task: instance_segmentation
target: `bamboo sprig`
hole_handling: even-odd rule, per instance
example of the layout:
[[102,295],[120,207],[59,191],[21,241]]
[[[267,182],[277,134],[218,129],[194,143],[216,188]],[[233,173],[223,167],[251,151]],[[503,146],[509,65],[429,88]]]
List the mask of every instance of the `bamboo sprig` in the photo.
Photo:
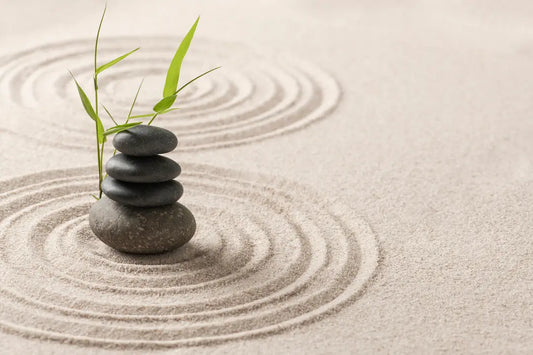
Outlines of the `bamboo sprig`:
[[[153,112],[148,114],[133,115],[133,111],[143,84],[144,78],[140,83],[135,95],[124,123],[120,125],[106,106],[102,104],[103,108],[115,125],[107,129],[105,129],[99,115],[99,107],[98,82],[99,74],[125,59],[132,54],[138,51],[141,48],[136,48],[102,65],[98,66],[98,48],[101,30],[107,9],[107,3],[100,20],[96,36],[94,48],[94,70],[93,74],[94,106],[93,105],[73,74],[69,72],[75,82],[83,107],[90,118],[95,122],[96,142],[98,169],[98,196],[91,195],[98,200],[102,197],[102,182],[108,176],[103,174],[103,165],[104,147],[108,136],[119,133],[130,128],[134,127],[143,123],[142,121],[130,123],[130,120],[135,119],[151,118],[146,125],[150,125],[157,117],[179,109],[178,107],[171,107],[176,100],[178,93],[193,82],[207,74],[221,67],[216,67],[199,75],[182,86],[178,90],[178,85],[182,63],[191,43],[199,21],[199,16],[180,44],[171,62],[167,72],[163,93],[163,98],[156,103],[153,107]],[[116,148],[112,154],[116,155]]]

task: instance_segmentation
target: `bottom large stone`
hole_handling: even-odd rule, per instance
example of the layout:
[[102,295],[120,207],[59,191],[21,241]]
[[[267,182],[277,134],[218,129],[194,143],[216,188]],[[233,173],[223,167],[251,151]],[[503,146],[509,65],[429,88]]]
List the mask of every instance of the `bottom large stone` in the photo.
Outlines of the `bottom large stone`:
[[177,202],[173,204],[164,206],[147,208],[122,205],[104,196],[91,207],[89,217],[90,226],[95,235],[103,242],[113,248],[122,252],[141,254],[153,254],[166,252],[180,247],[188,242],[193,236],[196,230],[196,223],[193,215],[186,207]]

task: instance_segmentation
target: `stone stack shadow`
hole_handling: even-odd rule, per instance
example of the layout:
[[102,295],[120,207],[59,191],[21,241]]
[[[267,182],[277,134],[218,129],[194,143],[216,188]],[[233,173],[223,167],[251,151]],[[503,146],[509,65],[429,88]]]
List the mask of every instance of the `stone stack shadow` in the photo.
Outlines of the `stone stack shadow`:
[[93,232],[105,243],[118,250],[131,253],[144,253],[148,254],[165,252],[179,247],[188,242],[194,234],[196,225],[193,215],[186,207],[177,202],[183,194],[183,187],[179,182],[174,180],[181,172],[181,166],[171,159],[160,154],[168,153],[176,148],[178,141],[176,136],[170,131],[159,127],[140,125],[117,134],[113,140],[113,145],[120,153],[113,156],[106,164],[107,175],[102,184],[102,191],[106,195],[91,208],[89,221]]

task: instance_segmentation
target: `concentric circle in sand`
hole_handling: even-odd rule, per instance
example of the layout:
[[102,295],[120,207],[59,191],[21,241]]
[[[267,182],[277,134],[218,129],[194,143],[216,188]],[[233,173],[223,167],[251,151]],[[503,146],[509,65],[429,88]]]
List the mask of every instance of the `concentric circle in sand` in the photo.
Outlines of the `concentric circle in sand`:
[[[178,133],[184,150],[197,150],[236,145],[283,134],[303,127],[324,117],[337,106],[340,96],[340,90],[335,80],[328,74],[307,62],[279,55],[267,55],[238,44],[196,39],[183,65],[181,83],[212,67],[219,66],[224,67],[202,78],[180,93],[177,104],[181,109],[158,118],[157,124]],[[55,146],[67,148],[90,149],[94,139],[94,125],[84,114],[76,89],[66,69],[71,69],[89,94],[92,83],[92,40],[73,40],[65,42],[45,45],[5,57],[0,60],[0,96],[19,107],[31,109],[14,119],[9,130]],[[122,121],[128,110],[140,80],[145,77],[145,83],[139,98],[136,114],[150,113],[153,105],[160,99],[166,71],[179,39],[164,37],[136,38],[102,38],[99,54],[103,63],[140,45],[142,50],[100,75],[100,101]],[[105,126],[113,124],[102,111]]]
[[198,233],[186,246],[172,253],[156,256],[130,256],[116,252],[97,240],[88,227],[87,215],[95,182],[94,167],[45,172],[0,182],[0,269],[3,277],[0,286],[0,329],[14,334],[90,346],[159,348],[198,345],[270,334],[320,319],[326,314],[337,310],[361,293],[377,265],[378,253],[375,238],[368,225],[352,215],[346,207],[338,204],[332,205],[307,188],[278,178],[194,164],[183,164],[184,172],[180,178],[186,189],[183,203],[192,210],[198,222]]

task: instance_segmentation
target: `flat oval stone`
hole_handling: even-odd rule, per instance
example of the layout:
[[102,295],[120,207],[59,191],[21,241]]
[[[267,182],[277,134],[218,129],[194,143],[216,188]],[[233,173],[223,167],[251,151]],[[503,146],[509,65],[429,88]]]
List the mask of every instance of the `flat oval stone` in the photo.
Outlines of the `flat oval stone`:
[[183,186],[178,182],[173,180],[157,183],[133,183],[120,181],[108,176],[102,183],[102,190],[106,196],[115,201],[127,205],[141,207],[151,207],[167,205],[174,203],[183,195]]
[[114,147],[119,151],[125,154],[135,156],[148,156],[167,153],[175,149],[178,142],[177,137],[169,130],[159,127],[143,125],[138,125],[115,135],[113,142]]
[[122,154],[117,154],[108,161],[106,165],[106,171],[109,176],[121,181],[137,183],[153,183],[162,182],[174,179],[180,174],[181,170],[180,165],[171,159],[158,155],[147,157],[139,157]]
[[193,237],[196,230],[196,223],[193,215],[187,208],[179,203],[157,207],[145,208],[122,205],[104,196],[90,207],[89,220],[90,227],[96,236],[104,243],[117,250],[128,253],[145,254],[153,254],[166,252],[181,247]]

